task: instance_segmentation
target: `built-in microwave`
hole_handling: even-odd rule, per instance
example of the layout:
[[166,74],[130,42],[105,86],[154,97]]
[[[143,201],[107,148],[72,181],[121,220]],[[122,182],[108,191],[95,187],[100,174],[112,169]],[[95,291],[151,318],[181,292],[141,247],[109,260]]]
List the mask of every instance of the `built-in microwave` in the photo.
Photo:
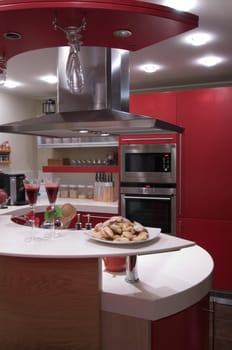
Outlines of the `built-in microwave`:
[[176,183],[176,144],[171,143],[163,144],[122,144],[120,151],[120,164],[121,168],[120,181],[123,183],[157,183],[161,184],[164,183],[169,184]]

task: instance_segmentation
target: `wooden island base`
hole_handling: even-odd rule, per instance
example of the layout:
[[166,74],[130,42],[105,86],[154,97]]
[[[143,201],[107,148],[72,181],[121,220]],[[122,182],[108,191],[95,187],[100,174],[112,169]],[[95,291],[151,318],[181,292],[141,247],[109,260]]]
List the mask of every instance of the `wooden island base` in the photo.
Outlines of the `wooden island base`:
[[100,350],[100,296],[98,258],[84,259],[43,259],[0,256],[0,348],[6,350],[77,350]]
[[[209,313],[201,310],[208,310],[207,296],[212,284],[213,260],[207,252],[193,242],[161,233],[159,239],[134,247],[125,246],[119,247],[93,242],[89,237],[88,232],[75,230],[63,230],[62,239],[46,240],[36,240],[30,243],[24,242],[32,228],[13,223],[10,215],[0,215],[0,350],[158,350],[170,348],[174,350],[208,350],[207,341]],[[125,282],[125,273],[109,273],[101,263],[103,257],[131,256],[137,254],[139,278],[137,284]],[[39,238],[48,232],[42,229],[37,234]],[[179,337],[183,330],[186,337]]]

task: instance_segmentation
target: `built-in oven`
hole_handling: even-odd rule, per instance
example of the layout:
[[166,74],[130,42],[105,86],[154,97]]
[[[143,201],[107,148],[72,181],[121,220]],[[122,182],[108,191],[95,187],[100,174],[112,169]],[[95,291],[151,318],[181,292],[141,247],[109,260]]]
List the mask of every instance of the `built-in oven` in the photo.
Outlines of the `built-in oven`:
[[161,228],[161,233],[167,233],[172,235],[176,234],[176,187],[160,187],[153,184],[131,185],[125,187],[121,186],[121,215],[133,221],[139,222],[148,227],[154,227]]
[[161,232],[173,235],[176,235],[176,143],[148,144],[135,144],[122,144],[120,149],[121,171],[120,176],[121,180],[120,185],[120,197],[121,215],[133,221],[137,221],[145,226],[161,228]]
[[121,182],[128,183],[176,183],[176,143],[166,143],[164,144],[122,144],[120,148],[120,158],[121,178]]

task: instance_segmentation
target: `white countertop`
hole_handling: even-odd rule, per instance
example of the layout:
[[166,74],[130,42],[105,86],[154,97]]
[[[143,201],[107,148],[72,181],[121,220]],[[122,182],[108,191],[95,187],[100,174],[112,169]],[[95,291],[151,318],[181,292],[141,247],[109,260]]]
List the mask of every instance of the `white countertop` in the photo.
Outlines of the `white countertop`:
[[125,282],[125,273],[112,273],[105,271],[103,265],[102,294],[102,310],[115,313],[151,320],[157,320],[171,315],[181,311],[200,301],[203,297],[207,295],[212,286],[213,261],[210,255],[203,249],[196,245],[178,251],[165,253],[139,256],[137,261],[138,269],[139,281],[133,284]]
[[[165,234],[161,234],[158,238],[149,242],[144,242],[140,244],[119,245],[96,242],[88,236],[89,231],[65,230],[56,230],[58,237],[53,239],[44,239],[45,235],[49,234],[50,230],[48,229],[35,228],[34,230],[30,227],[17,224],[11,221],[11,216],[7,215],[2,215],[0,218],[0,254],[5,255],[41,258],[45,257],[52,258],[83,258],[92,257],[115,256],[134,255],[149,254],[175,250],[194,245],[194,242],[186,240]],[[31,235],[32,231],[34,232],[35,241],[29,243],[24,240]]]
[[[203,249],[190,241],[164,234],[160,234],[159,238],[153,241],[133,246],[116,246],[96,242],[89,238],[85,231],[67,230],[56,231],[63,236],[50,240],[39,240],[29,243],[25,242],[25,238],[31,233],[32,228],[12,223],[10,215],[0,215],[0,255],[16,257],[41,258],[79,258],[113,256],[137,255],[139,281],[133,284],[127,283],[125,279],[125,273],[111,273],[104,270],[104,266],[102,263],[102,289],[101,293],[102,299],[102,310],[150,320],[157,320],[183,310],[197,302],[205,296],[211,288],[212,282],[213,261],[210,255]],[[43,229],[36,229],[37,238],[42,237],[49,230]]]
[[[83,199],[63,198],[58,198],[56,204],[61,206],[65,203],[70,203],[75,206],[78,211],[87,212],[85,213],[92,212],[102,213],[117,214],[118,212],[118,203],[117,201],[113,202],[104,202],[96,201],[88,199]],[[0,209],[0,215],[13,214],[21,215],[26,213],[29,209],[29,205],[15,206],[10,206],[9,204],[8,208],[2,209]],[[48,205],[48,201],[47,198],[39,198],[36,207],[36,212],[43,211],[45,210]]]

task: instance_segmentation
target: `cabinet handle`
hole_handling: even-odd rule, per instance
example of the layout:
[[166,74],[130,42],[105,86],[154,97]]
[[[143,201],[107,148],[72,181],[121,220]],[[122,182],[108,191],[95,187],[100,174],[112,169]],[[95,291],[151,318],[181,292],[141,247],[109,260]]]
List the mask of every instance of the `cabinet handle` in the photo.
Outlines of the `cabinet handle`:
[[154,200],[170,201],[171,201],[172,198],[170,197],[154,197],[138,196],[125,196],[125,199],[139,199]]
[[179,221],[178,226],[179,232],[180,237],[182,233],[182,221]]
[[180,216],[182,213],[182,136],[180,133],[179,138],[179,182],[178,180],[179,184],[179,201],[178,212]]
[[152,137],[148,138],[123,138],[122,141],[145,141],[149,140],[147,141],[158,140],[176,140],[172,137],[160,137],[154,138],[156,137]]

